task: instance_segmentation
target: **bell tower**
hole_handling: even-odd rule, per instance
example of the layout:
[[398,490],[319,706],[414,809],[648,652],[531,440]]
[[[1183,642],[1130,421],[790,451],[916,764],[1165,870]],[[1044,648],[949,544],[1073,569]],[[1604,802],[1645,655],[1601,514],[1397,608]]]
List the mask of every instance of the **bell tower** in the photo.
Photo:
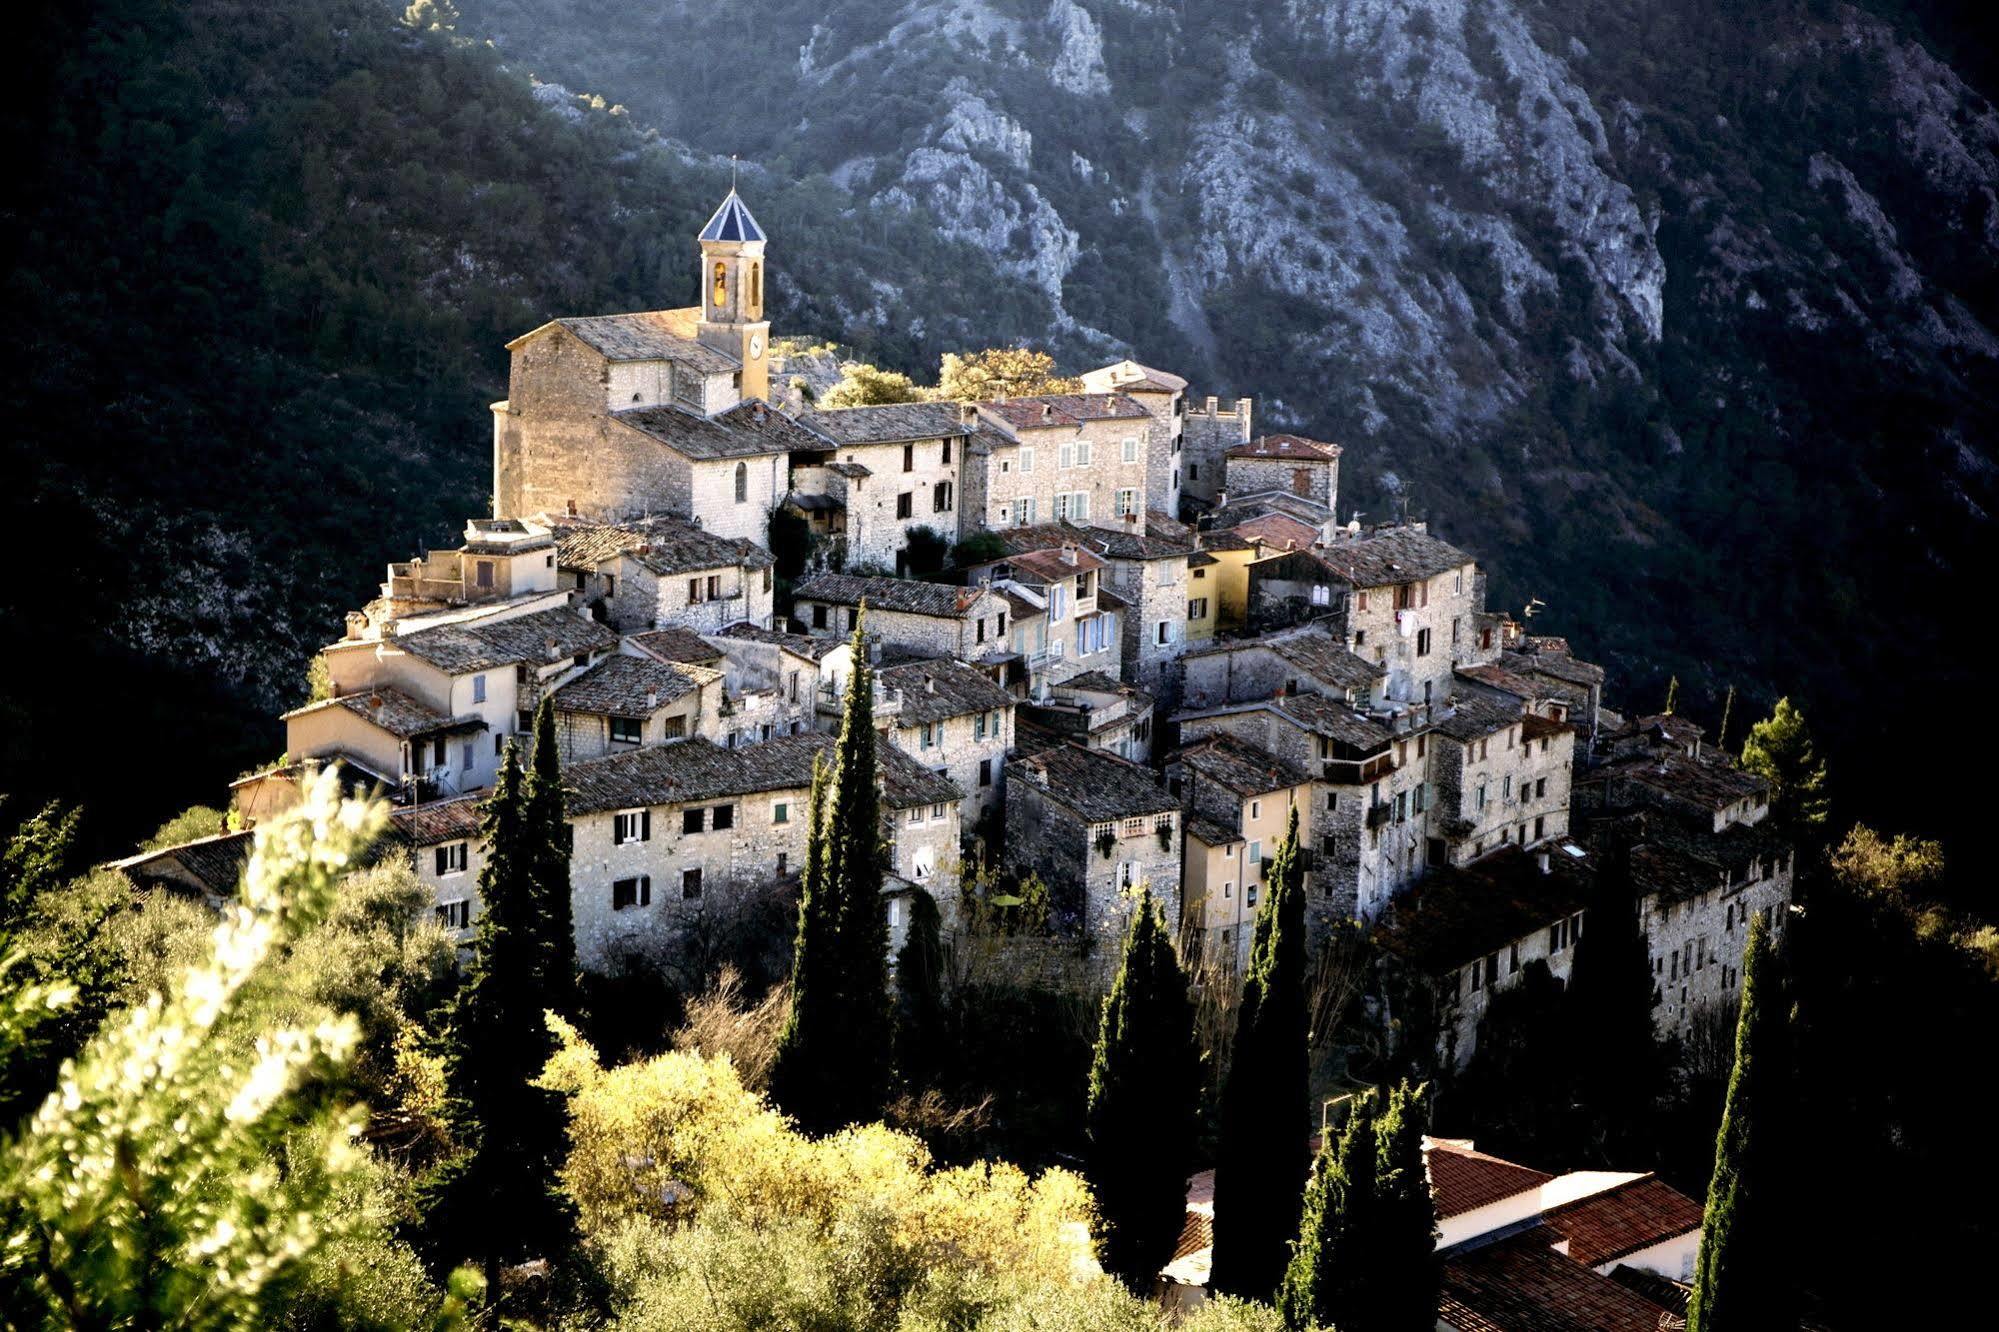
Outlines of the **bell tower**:
[[769,324],[764,318],[764,233],[733,187],[699,234],[700,260],[700,316],[696,330],[701,343],[741,360],[741,397],[769,400],[768,344]]

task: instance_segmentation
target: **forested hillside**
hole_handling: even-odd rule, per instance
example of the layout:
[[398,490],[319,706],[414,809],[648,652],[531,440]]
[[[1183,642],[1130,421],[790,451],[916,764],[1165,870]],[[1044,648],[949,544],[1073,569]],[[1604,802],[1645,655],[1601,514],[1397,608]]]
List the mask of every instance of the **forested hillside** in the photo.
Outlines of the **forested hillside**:
[[[1545,626],[1609,661],[1628,705],[1658,708],[1677,674],[1680,706],[1715,726],[1731,683],[1761,712],[1783,690],[1805,699],[1849,774],[1895,735],[1910,702],[1947,699],[1977,682],[1957,625],[1992,551],[1999,312],[1999,120],[1983,92],[1992,64],[1972,7],[1953,0],[1760,0],[1260,0],[1228,5],[1146,0],[865,0],[852,4],[611,4],[601,0],[461,0],[459,30],[489,39],[541,75],[621,101],[662,133],[758,164],[757,189],[823,172],[832,196],[877,226],[915,221],[980,248],[993,290],[1027,289],[1048,302],[1043,337],[1071,365],[1128,351],[1192,375],[1198,392],[1257,394],[1263,422],[1344,441],[1343,508],[1434,518],[1488,563],[1499,603],[1549,602]],[[1849,786],[1857,814],[1947,828],[1960,812],[1945,790]],[[774,223],[773,266],[806,262],[810,245]],[[880,275],[905,295],[924,275],[913,258]],[[811,331],[853,338],[871,329],[864,319]],[[966,313],[914,303],[931,323]]]

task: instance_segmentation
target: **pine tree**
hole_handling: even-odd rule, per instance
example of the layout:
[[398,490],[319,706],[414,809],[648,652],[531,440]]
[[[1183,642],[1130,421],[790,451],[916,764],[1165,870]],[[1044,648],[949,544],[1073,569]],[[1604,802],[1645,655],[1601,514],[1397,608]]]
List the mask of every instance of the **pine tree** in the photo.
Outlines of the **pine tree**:
[[540,980],[544,1006],[565,1016],[575,1016],[578,990],[570,869],[572,832],[567,820],[552,700],[545,696],[537,709],[531,768],[525,786],[525,812],[533,889],[538,908],[538,948],[542,956]]
[[1829,814],[1829,800],[1826,793],[1827,768],[1817,752],[1802,712],[1787,697],[1779,700],[1771,717],[1754,725],[1744,746],[1742,761],[1744,768],[1765,778],[1771,785],[1771,824],[1791,836],[1814,840],[1821,835]]
[[1789,1130],[1791,1049],[1789,1016],[1774,948],[1761,919],[1752,922],[1743,967],[1735,1057],[1717,1143],[1688,1318],[1688,1332],[1777,1332],[1797,1325],[1788,1237],[1794,1222],[1784,1206],[1791,1193],[1785,1145]]
[[547,958],[540,944],[545,915],[533,880],[537,845],[529,821],[518,746],[509,742],[482,825],[487,859],[479,877],[483,908],[472,962],[454,1011],[448,1067],[451,1130],[463,1149],[428,1187],[427,1228],[438,1255],[450,1262],[463,1258],[482,1264],[491,1288],[502,1266],[537,1257],[561,1258],[575,1245],[575,1212],[555,1181],[566,1152],[566,1108],[559,1093],[535,1085],[557,1045],[545,1017],[542,987]]
[[1613,829],[1604,839],[1595,891],[1584,932],[1577,945],[1564,1005],[1571,1034],[1567,1047],[1588,1056],[1574,1062],[1574,1101],[1580,1118],[1578,1148],[1586,1162],[1603,1168],[1638,1169],[1653,1163],[1657,1146],[1657,1111],[1668,1087],[1671,1064],[1657,1036],[1653,1016],[1657,995],[1631,871],[1631,838],[1624,829]]
[[1302,1204],[1299,1232],[1278,1293],[1278,1309],[1286,1327],[1294,1332],[1316,1326],[1359,1327],[1348,1320],[1360,1313],[1372,1236],[1369,1231],[1375,1210],[1378,1155],[1372,1094],[1355,1097],[1339,1136],[1323,1143]]
[[831,763],[815,769],[809,839],[795,945],[792,1006],[772,1072],[772,1097],[807,1130],[825,1132],[879,1116],[886,1099],[893,1027],[887,980],[887,928],[880,891],[888,865],[882,838],[876,738],[873,722],[873,678],[859,621],[851,640],[854,665]]
[[898,955],[896,973],[895,1074],[912,1092],[930,1086],[947,1038],[942,983],[943,964],[940,911],[934,898],[921,888],[910,896],[910,920],[904,945]]
[[1164,914],[1147,892],[1135,910],[1113,987],[1105,999],[1089,1081],[1084,1172],[1098,1202],[1100,1251],[1105,1269],[1138,1294],[1149,1294],[1155,1274],[1170,1258],[1184,1220],[1185,1182],[1193,1154],[1201,1076],[1187,978],[1174,951]]
[[1364,1318],[1340,1324],[1357,1332],[1428,1332],[1436,1326],[1443,1268],[1436,1252],[1436,1212],[1424,1158],[1423,1139],[1428,1127],[1427,1090],[1405,1084],[1392,1091],[1375,1125],[1377,1145],[1377,1208],[1370,1227],[1373,1261],[1369,1264],[1370,1310]]
[[1289,1243],[1296,1234],[1309,1161],[1309,1126],[1303,893],[1297,857],[1297,814],[1294,808],[1286,834],[1269,865],[1266,896],[1255,922],[1251,952],[1231,1050],[1231,1064],[1221,1097],[1221,1131],[1217,1159],[1212,1287],[1222,1293],[1264,1301],[1272,1298],[1284,1274]]

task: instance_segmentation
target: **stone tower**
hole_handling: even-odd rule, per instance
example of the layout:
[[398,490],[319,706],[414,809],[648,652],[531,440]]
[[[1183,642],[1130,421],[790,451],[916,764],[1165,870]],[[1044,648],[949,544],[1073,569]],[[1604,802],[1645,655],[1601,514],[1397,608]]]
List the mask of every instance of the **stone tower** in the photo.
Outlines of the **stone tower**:
[[700,250],[700,318],[696,329],[701,343],[740,360],[741,368],[740,396],[769,400],[768,344],[769,325],[763,316],[765,234],[733,188],[698,235]]

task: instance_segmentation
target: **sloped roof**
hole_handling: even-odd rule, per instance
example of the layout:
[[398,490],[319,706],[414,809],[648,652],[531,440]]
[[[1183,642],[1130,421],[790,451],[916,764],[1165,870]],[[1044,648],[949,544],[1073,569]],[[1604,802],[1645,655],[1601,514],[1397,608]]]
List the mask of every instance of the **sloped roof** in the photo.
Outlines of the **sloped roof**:
[[1559,1239],[1545,1226],[1535,1226],[1512,1236],[1455,1252],[1446,1257],[1439,1314],[1462,1332],[1658,1332],[1665,1309],[1551,1247]]
[[1317,542],[1321,534],[1317,526],[1289,514],[1274,512],[1267,512],[1239,523],[1231,530],[1238,537],[1244,540],[1291,550],[1307,550]]
[[716,241],[757,242],[766,240],[765,234],[733,187],[698,235],[698,240],[705,242]]
[[415,806],[391,809],[390,814],[391,827],[395,835],[412,846],[421,848],[448,841],[462,840],[479,836],[485,801],[474,794]]
[[802,580],[795,589],[797,599],[857,607],[864,599],[870,609],[893,612],[953,618],[961,618],[970,613],[987,590],[903,579],[832,574],[817,574]]
[[746,621],[739,621],[720,630],[718,636],[772,645],[799,657],[816,662],[832,651],[847,644],[847,637],[820,637],[789,633],[763,628]]
[[1280,790],[1310,782],[1310,775],[1284,760],[1231,735],[1222,734],[1204,738],[1185,746],[1171,759],[1240,795],[1254,795]]
[[1090,421],[1108,419],[1149,419],[1150,415],[1141,404],[1120,393],[1083,393],[1010,398],[978,404],[982,409],[1001,419],[1014,431],[1076,426]]
[[485,723],[475,718],[455,720],[394,687],[381,686],[310,704],[283,714],[284,720],[328,709],[341,709],[402,740],[461,727],[468,729],[484,729]]
[[1151,770],[1103,751],[1065,742],[1030,756],[1016,757],[1007,764],[1016,779],[1069,806],[1086,821],[1099,822],[1178,810],[1178,800],[1161,785]]
[[1652,1175],[1645,1176],[1548,1211],[1543,1218],[1548,1227],[1569,1241],[1568,1256],[1591,1268],[1699,1229],[1703,1222],[1704,1206]]
[[652,658],[619,654],[610,656],[555,690],[551,699],[558,710],[628,718],[645,718],[666,704],[722,679],[722,673],[709,667],[659,661]]
[[1424,1141],[1426,1166],[1439,1219],[1448,1219],[1543,1186],[1553,1180],[1554,1175],[1475,1150],[1471,1141],[1426,1137]]
[[772,565],[770,553],[750,540],[720,537],[680,518],[660,516],[609,523],[566,517],[548,519],[557,531],[557,566],[571,570],[593,570],[600,564],[619,555],[630,555],[649,570],[659,574],[738,566],[762,568]]
[[878,679],[901,694],[901,705],[896,724],[904,727],[928,724],[955,717],[1015,706],[1016,699],[982,672],[951,659],[914,660],[880,670]]
[[500,621],[477,621],[445,625],[395,637],[390,643],[447,673],[457,675],[525,662],[541,663],[568,656],[616,647],[619,637],[609,628],[560,607]]
[[669,626],[628,636],[626,642],[649,656],[659,660],[689,664],[706,665],[723,659],[724,653],[695,632],[682,626]]
[[1492,735],[1524,721],[1524,715],[1517,706],[1508,706],[1482,697],[1469,696],[1460,698],[1454,707],[1434,713],[1431,729],[1461,743],[1466,743]]
[[1760,775],[1728,765],[1719,758],[1695,760],[1676,750],[1662,750],[1613,761],[1584,774],[1581,780],[1593,783],[1619,778],[1710,809],[1720,810],[1748,797],[1767,796],[1770,784]]
[[743,458],[789,452],[795,449],[825,449],[825,442],[777,411],[753,400],[708,417],[672,404],[623,409],[609,414],[612,420],[629,427],[689,457],[704,460]]
[[1126,360],[1084,372],[1085,381],[1107,382],[1121,392],[1185,392],[1189,382],[1183,377],[1130,360]]
[[1007,562],[1016,574],[1024,573],[1043,582],[1056,582],[1102,567],[1105,561],[1083,545],[1079,545],[1072,550],[1063,549],[1044,549],[1027,551],[1011,556]]
[[1443,973],[1488,954],[1586,908],[1595,878],[1586,859],[1569,854],[1564,843],[1546,847],[1548,873],[1540,872],[1535,855],[1512,843],[1464,866],[1433,865],[1424,879],[1393,901],[1377,936],[1389,950],[1434,973]]
[[1321,629],[1309,627],[1285,630],[1259,638],[1226,641],[1190,650],[1182,656],[1189,660],[1240,652],[1268,651],[1316,680],[1341,690],[1367,688],[1386,674],[1385,668],[1356,655],[1338,638]]
[[254,832],[244,829],[222,833],[135,855],[112,863],[108,868],[120,871],[137,886],[164,883],[179,887],[193,886],[217,898],[234,897],[254,846]]
[[1235,446],[1226,451],[1226,458],[1265,459],[1330,462],[1338,459],[1342,452],[1340,445],[1289,434],[1274,434],[1260,437],[1248,443]]
[[889,404],[833,409],[815,409],[801,418],[801,423],[839,445],[855,445],[897,443],[965,435],[972,429],[963,422],[960,405],[946,402]]
[[511,350],[550,327],[562,327],[611,362],[672,360],[700,374],[726,374],[740,368],[739,360],[704,344],[689,334],[699,310],[675,310],[558,318],[507,344]]
[[[702,738],[688,738],[577,763],[568,768],[569,813],[578,814],[810,788],[814,757],[829,756],[837,738],[824,732],[782,737],[734,749],[723,749]],[[963,794],[954,782],[922,766],[896,746],[883,742],[877,748],[885,802],[892,808],[956,802]]]
[[1424,579],[1474,562],[1472,556],[1425,532],[1409,527],[1379,529],[1356,537],[1338,534],[1316,554],[1340,578],[1356,588],[1374,588]]

